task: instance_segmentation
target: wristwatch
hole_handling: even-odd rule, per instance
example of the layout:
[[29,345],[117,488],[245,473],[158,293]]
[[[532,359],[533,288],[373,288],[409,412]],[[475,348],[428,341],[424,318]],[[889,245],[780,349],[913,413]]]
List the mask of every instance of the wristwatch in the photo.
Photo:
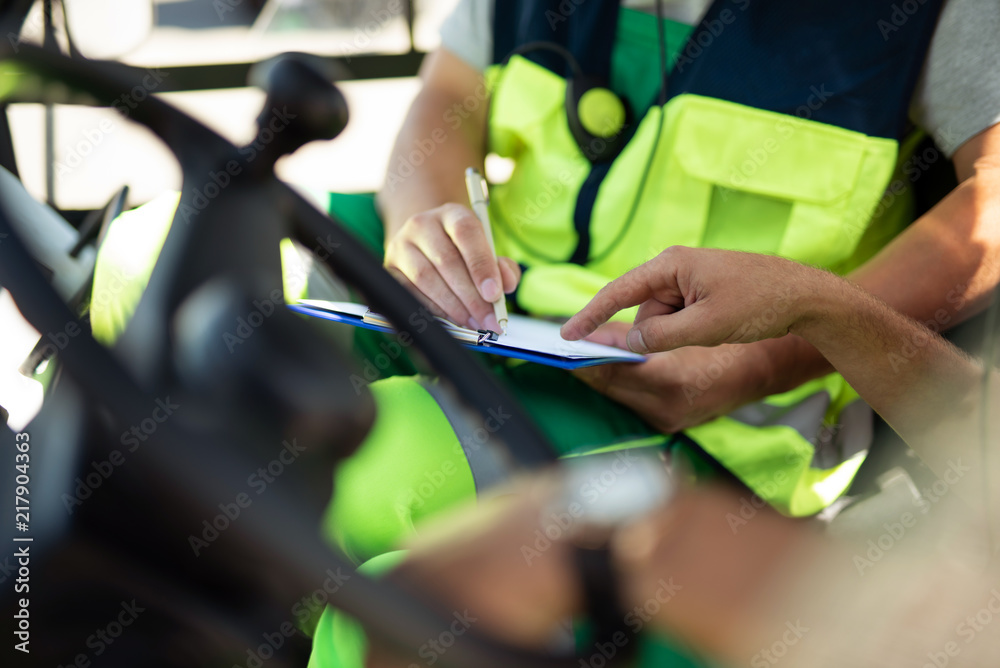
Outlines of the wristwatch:
[[546,509],[543,521],[563,528],[574,549],[574,559],[580,576],[585,608],[590,627],[589,647],[613,647],[616,659],[626,659],[633,653],[638,643],[627,641],[631,631],[625,621],[627,616],[621,598],[617,575],[608,545],[615,531],[667,503],[674,493],[675,485],[657,448],[647,447],[563,459],[562,494]]

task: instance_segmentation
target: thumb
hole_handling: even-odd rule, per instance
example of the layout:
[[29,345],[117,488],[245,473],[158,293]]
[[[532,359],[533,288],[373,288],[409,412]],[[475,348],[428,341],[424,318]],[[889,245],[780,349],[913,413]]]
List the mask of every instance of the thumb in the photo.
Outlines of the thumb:
[[586,337],[586,341],[612,346],[624,350],[628,349],[626,338],[627,333],[630,331],[631,327],[628,323],[611,321],[600,326],[592,333]]
[[634,352],[644,354],[671,350],[689,345],[715,345],[715,341],[704,331],[704,327],[699,327],[697,309],[693,305],[671,314],[647,318],[635,324],[626,335],[627,348]]

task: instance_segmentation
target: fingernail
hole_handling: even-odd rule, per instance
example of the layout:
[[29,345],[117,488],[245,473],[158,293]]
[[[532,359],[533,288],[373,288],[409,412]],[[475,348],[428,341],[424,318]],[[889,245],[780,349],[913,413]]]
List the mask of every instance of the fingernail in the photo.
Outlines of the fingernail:
[[470,318],[467,323],[467,326],[469,329],[476,330],[480,329],[479,323],[473,318],[470,317]]
[[499,296],[498,287],[496,282],[493,278],[488,278],[482,282],[480,287],[481,293],[484,299],[490,302],[495,301]]
[[626,339],[626,343],[629,349],[633,352],[643,354],[647,353],[648,350],[643,340],[641,333],[638,329],[634,328],[628,332]]
[[501,329],[498,321],[494,314],[489,314],[484,318],[483,327],[484,328],[495,332],[500,333]]

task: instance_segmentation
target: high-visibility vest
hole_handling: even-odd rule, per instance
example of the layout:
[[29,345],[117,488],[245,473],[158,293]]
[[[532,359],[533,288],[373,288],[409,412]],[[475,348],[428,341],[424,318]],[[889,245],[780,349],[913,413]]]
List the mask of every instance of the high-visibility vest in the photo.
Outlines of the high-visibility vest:
[[[899,29],[898,7],[888,1],[716,0],[682,43],[672,45],[677,57],[667,78],[666,105],[658,106],[656,16],[621,8],[616,0],[507,0],[495,2],[494,64],[486,73],[492,92],[489,125],[489,150],[515,161],[510,180],[492,189],[491,210],[497,251],[526,267],[515,300],[529,314],[567,317],[580,309],[605,284],[672,245],[725,248],[776,254],[843,273],[861,265],[909,221],[907,207],[879,205],[901,160],[909,104],[942,4],[941,0],[916,1]],[[797,517],[816,513],[846,491],[871,442],[872,414],[839,374],[832,374],[690,430],[685,434],[777,509]],[[568,130],[565,108],[566,61],[545,50],[507,57],[515,48],[533,41],[555,42],[574,54],[586,74],[607,77],[612,88],[641,69],[655,81],[632,106],[642,111],[624,131],[631,137],[621,154],[611,162],[590,164]],[[726,359],[721,360],[691,392],[708,391],[713,380],[725,371]]]

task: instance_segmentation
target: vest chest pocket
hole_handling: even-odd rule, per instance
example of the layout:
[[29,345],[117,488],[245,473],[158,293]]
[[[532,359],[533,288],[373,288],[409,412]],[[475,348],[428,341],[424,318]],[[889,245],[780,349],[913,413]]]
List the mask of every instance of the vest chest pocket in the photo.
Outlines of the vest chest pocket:
[[566,87],[564,79],[520,56],[514,56],[503,72],[494,67],[486,75],[494,90],[491,103],[489,147],[492,152],[515,160],[516,166],[509,180],[491,190],[491,212],[498,251],[531,265],[548,257],[568,258],[577,242],[572,220],[577,191],[589,172],[590,165],[580,152],[568,128],[564,104]]
[[[894,140],[873,137],[834,126],[702,96],[683,95],[668,103],[665,138],[658,161],[664,161],[663,207],[668,221],[681,221],[686,243],[776,254],[823,266],[832,266],[852,255],[892,174],[899,148]],[[670,244],[672,224],[664,226],[663,246]]]

